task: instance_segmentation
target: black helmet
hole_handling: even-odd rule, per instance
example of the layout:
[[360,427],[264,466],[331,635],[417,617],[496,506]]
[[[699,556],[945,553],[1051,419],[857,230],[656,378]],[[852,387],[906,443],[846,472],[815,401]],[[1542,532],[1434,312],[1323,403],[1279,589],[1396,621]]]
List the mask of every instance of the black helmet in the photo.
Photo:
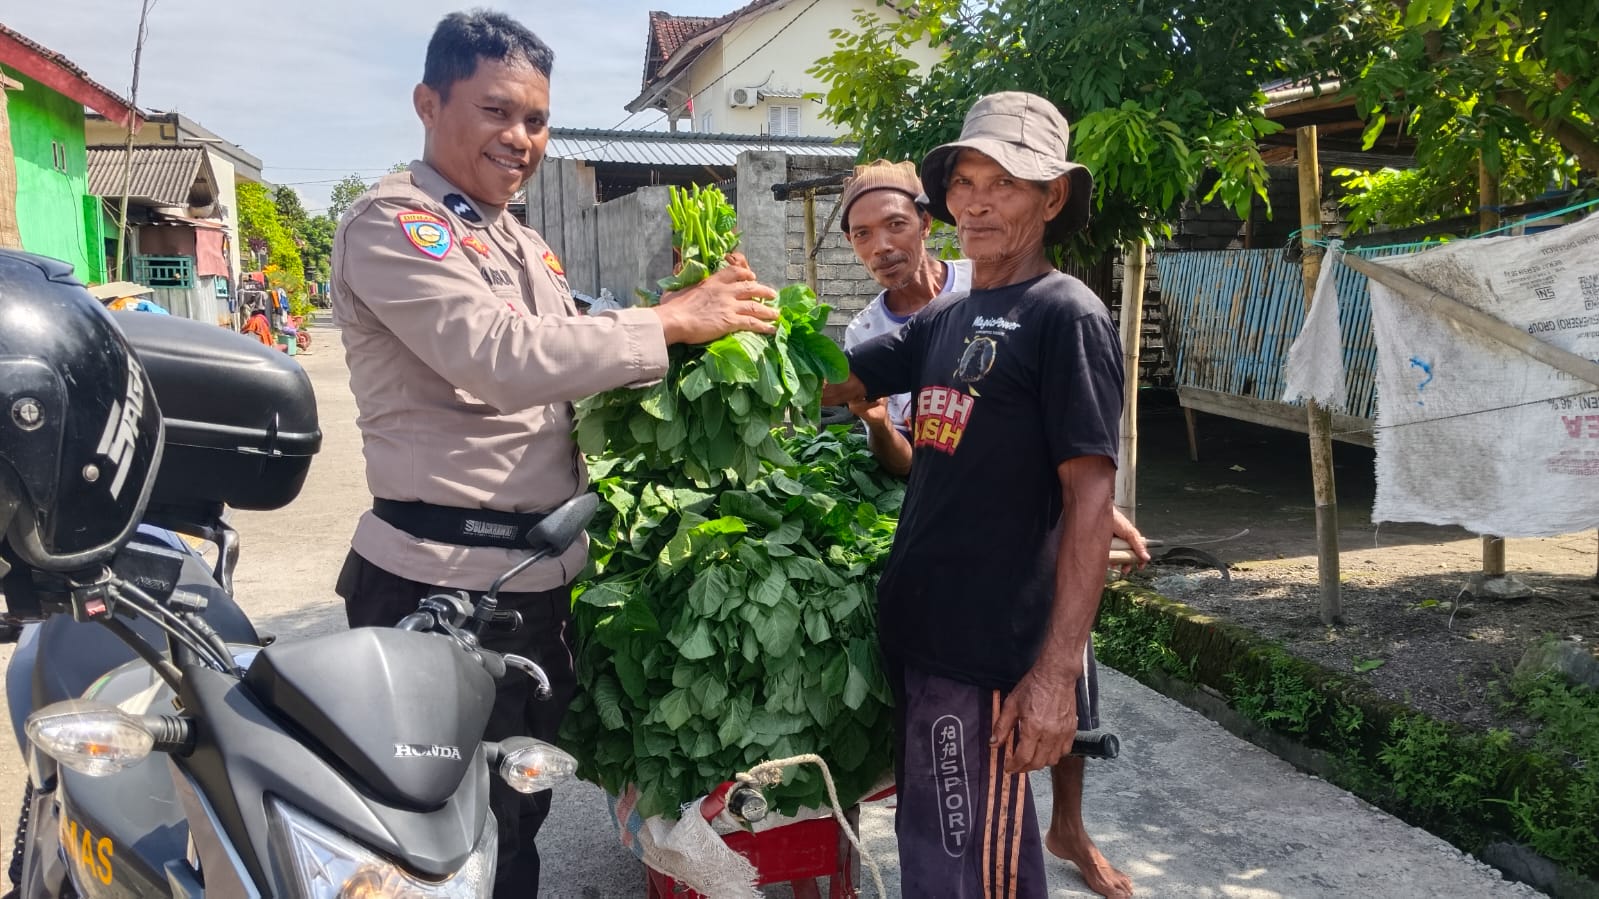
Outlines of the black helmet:
[[[72,572],[107,563],[133,534],[149,498],[159,463],[163,434],[161,418],[149,379],[111,316],[73,276],[72,267],[55,259],[0,249],[0,536],[21,561],[42,570]],[[7,524],[7,507],[15,509]]]

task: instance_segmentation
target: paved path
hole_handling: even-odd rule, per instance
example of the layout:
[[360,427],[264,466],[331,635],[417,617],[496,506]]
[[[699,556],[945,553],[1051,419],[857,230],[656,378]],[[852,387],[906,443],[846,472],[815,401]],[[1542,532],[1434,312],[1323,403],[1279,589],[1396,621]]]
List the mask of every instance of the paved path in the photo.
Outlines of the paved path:
[[[1090,764],[1087,787],[1088,825],[1108,857],[1134,878],[1140,896],[1272,899],[1279,897],[1482,897],[1539,895],[1526,887],[1504,883],[1496,873],[1426,832],[1410,827],[1323,781],[1305,775],[1198,715],[1125,677],[1106,670],[1103,687],[1107,726],[1122,739],[1122,759]],[[354,414],[336,331],[325,325],[316,329],[312,354],[300,357],[317,390],[325,442],[300,498],[285,511],[237,514],[244,550],[237,578],[240,601],[262,630],[287,640],[343,627],[342,611],[331,590],[355,517],[368,503]],[[579,899],[643,896],[641,867],[618,843],[606,820],[604,796],[593,786],[579,783],[561,791],[543,837],[546,896]],[[864,810],[862,824],[866,846],[881,861],[891,894],[898,894],[892,808],[879,803]],[[0,846],[9,847],[23,774],[15,748],[0,747]],[[1092,897],[1070,866],[1053,860],[1049,866],[1052,897]],[[1048,782],[1034,780],[1043,816],[1048,814]]]

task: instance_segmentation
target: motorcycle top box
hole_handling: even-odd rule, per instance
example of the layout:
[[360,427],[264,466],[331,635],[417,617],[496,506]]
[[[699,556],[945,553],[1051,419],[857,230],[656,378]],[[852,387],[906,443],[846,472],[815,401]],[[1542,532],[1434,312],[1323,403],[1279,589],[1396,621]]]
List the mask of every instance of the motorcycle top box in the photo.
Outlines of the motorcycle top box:
[[150,377],[165,424],[164,455],[151,501],[151,508],[208,506],[220,503],[244,510],[270,510],[284,507],[298,495],[321,440],[314,393],[309,378],[296,361],[252,339],[203,322],[142,312],[112,313]]

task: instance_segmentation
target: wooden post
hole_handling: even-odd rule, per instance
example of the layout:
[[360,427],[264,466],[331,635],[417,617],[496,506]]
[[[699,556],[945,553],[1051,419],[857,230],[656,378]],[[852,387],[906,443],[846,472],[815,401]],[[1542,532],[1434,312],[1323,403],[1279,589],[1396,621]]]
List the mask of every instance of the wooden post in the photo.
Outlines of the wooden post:
[[[1487,168],[1479,156],[1479,233],[1485,233],[1500,227],[1500,217],[1496,208],[1500,205],[1500,193],[1498,180]],[[1505,544],[1503,538],[1485,533],[1482,537],[1482,573],[1484,577],[1502,577],[1506,572]]]
[[806,282],[813,292],[819,293],[816,255],[817,241],[817,229],[815,203],[816,196],[815,189],[806,189],[804,200],[804,215],[805,237],[804,243],[805,261],[805,276]]
[[18,184],[14,150],[10,134],[6,91],[22,89],[22,84],[7,77],[0,71],[0,248],[22,249],[22,245],[16,207]]
[[[1341,602],[1338,518],[1333,462],[1330,413],[1314,401],[1307,401],[1309,440],[1315,499],[1321,620],[1328,626],[1342,624],[1344,620]],[[1314,125],[1297,128],[1297,162],[1303,254],[1302,273],[1306,310],[1310,308],[1321,269],[1323,250],[1313,242],[1322,239],[1321,190],[1317,130]]]
[[1122,296],[1120,319],[1124,367],[1124,398],[1120,430],[1120,441],[1115,489],[1115,505],[1130,522],[1136,520],[1137,417],[1140,353],[1147,260],[1147,245],[1142,241],[1133,241],[1124,252]]

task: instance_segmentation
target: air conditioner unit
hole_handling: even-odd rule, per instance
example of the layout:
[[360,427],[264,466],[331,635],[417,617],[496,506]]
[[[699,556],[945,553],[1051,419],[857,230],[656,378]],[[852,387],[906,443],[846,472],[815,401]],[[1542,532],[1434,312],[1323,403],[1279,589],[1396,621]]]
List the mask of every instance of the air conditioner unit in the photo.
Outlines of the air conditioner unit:
[[758,89],[754,87],[738,87],[730,89],[729,94],[730,107],[739,108],[752,108],[758,103]]

